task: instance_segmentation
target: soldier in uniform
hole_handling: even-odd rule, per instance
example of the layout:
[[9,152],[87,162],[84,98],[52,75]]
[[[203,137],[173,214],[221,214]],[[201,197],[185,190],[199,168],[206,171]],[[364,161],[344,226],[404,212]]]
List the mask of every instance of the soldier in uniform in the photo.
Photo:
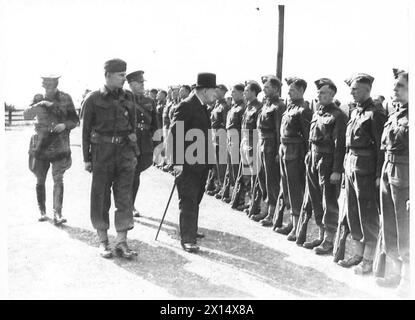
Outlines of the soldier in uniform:
[[409,265],[410,261],[410,238],[409,227],[410,223],[409,212],[409,139],[408,104],[408,73],[402,70],[393,69],[395,78],[394,91],[394,101],[399,103],[398,110],[390,115],[384,127],[381,143],[381,149],[385,151],[385,160],[382,169],[380,185],[381,214],[386,253],[388,258],[392,260],[392,268],[387,273],[385,278],[378,278],[377,283],[382,286],[389,287],[397,287],[399,284],[399,293],[403,295],[409,293],[410,283],[410,269]]
[[224,84],[220,84],[216,90],[217,99],[213,108],[210,114],[212,133],[212,137],[215,150],[216,165],[210,170],[206,188],[206,193],[212,196],[220,192],[223,183],[226,170],[226,163],[221,161],[224,156],[220,157],[220,155],[226,155],[226,150],[224,146],[226,142],[226,120],[229,107],[224,97],[228,90]]
[[[241,141],[240,152],[241,158],[238,175],[232,195],[231,207],[240,211],[247,210],[250,206],[254,206],[254,198],[258,190],[255,190],[257,173],[257,146],[258,138],[256,130],[257,126],[257,118],[263,105],[257,99],[258,94],[262,91],[260,85],[255,81],[248,81],[245,86],[244,95],[246,103],[246,108],[242,118],[241,133]],[[245,205],[245,196],[248,191],[248,187],[250,187],[250,203]],[[260,197],[257,197],[257,204],[259,207]]]
[[[190,86],[186,85],[181,85],[179,91],[179,101],[181,101],[187,98],[190,94],[191,90]],[[171,112],[173,112],[172,110]]]
[[286,107],[279,96],[281,89],[281,81],[275,77],[268,77],[264,84],[265,102],[257,119],[257,125],[259,137],[257,157],[258,157],[258,179],[263,198],[266,204],[267,208],[264,212],[258,214],[251,217],[254,221],[259,221],[264,226],[272,226],[280,188],[280,172],[278,154],[280,142],[280,129],[282,116],[285,111]]
[[82,133],[82,145],[85,170],[92,172],[91,197],[91,219],[93,227],[97,230],[100,243],[99,250],[101,256],[109,259],[112,255],[108,241],[107,231],[110,227],[109,218],[109,211],[111,204],[111,187],[114,194],[115,208],[115,228],[117,232],[115,251],[118,255],[127,258],[132,258],[136,253],[130,250],[127,244],[127,232],[134,227],[132,194],[135,169],[137,164],[136,152],[137,140],[135,132],[136,118],[134,99],[132,94],[122,89],[125,80],[126,62],[119,59],[111,59],[104,64],[105,76],[105,85],[100,89],[91,93],[84,102],[84,113]]
[[[150,90],[149,94],[149,98],[151,98],[155,104],[157,100],[157,98],[158,90],[154,88]],[[145,96],[145,92],[144,91],[142,95]]]
[[312,112],[303,97],[307,84],[305,80],[295,77],[285,78],[289,88],[288,94],[290,98],[286,110],[283,114],[280,131],[280,137],[281,141],[279,153],[282,188],[283,188],[284,201],[291,215],[291,222],[286,226],[276,229],[276,232],[283,234],[288,234],[287,240],[292,241],[296,241],[296,229],[300,214],[303,201],[305,184],[305,168],[304,159],[308,142]]
[[140,183],[140,174],[152,165],[153,157],[153,135],[157,128],[157,120],[156,107],[154,101],[149,97],[144,96],[144,76],[143,78],[144,71],[139,71],[131,72],[126,77],[131,90],[134,96],[134,100],[136,109],[136,125],[137,145],[139,153],[137,160],[137,164],[134,177],[133,190],[133,213],[134,217],[139,217],[140,215],[139,211],[134,207],[136,197]]
[[[331,80],[326,78],[322,78],[315,81],[318,92],[318,101],[316,105],[316,111],[311,122],[309,138],[309,145],[310,149],[305,158],[306,168],[306,177],[307,181],[306,186],[315,216],[316,223],[319,228],[319,238],[303,244],[303,248],[314,249],[317,254],[328,254],[332,253],[334,245],[334,238],[338,224],[339,207],[338,203],[345,150],[345,134],[347,119],[346,115],[334,104],[334,97],[337,92],[337,88]],[[300,233],[306,233],[307,225],[308,220],[300,225]]]
[[226,121],[227,141],[227,166],[223,184],[221,191],[215,195],[216,198],[228,203],[231,201],[231,195],[230,191],[236,180],[239,166],[239,155],[240,137],[242,118],[245,108],[243,93],[244,91],[244,84],[240,83],[233,86],[232,91],[233,104],[228,112]]
[[349,259],[337,261],[340,266],[348,268],[356,265],[355,274],[370,274],[373,269],[373,261],[379,229],[379,215],[376,197],[376,189],[379,184],[381,169],[383,162],[383,153],[380,149],[381,136],[385,119],[384,113],[380,112],[371,99],[370,94],[374,78],[366,74],[358,74],[345,82],[351,87],[351,94],[357,104],[351,115],[346,131],[346,155],[344,160],[347,219],[352,238],[355,246],[353,254]]
[[[178,190],[180,216],[179,220],[180,230],[181,244],[184,250],[188,252],[196,253],[199,249],[196,242],[197,238],[203,237],[203,235],[197,232],[198,227],[199,205],[204,194],[207,176],[210,168],[210,163],[214,163],[214,159],[210,159],[210,155],[213,155],[213,146],[209,137],[210,119],[206,106],[207,103],[213,103],[216,98],[215,90],[216,86],[216,75],[211,73],[198,73],[197,85],[193,94],[186,99],[179,103],[173,114],[170,131],[171,139],[173,145],[172,156],[172,161],[175,165],[177,190]],[[197,145],[195,162],[188,158],[187,149],[195,144]],[[189,131],[195,131],[202,132],[203,136],[194,136],[193,141],[185,141],[184,138]],[[178,146],[184,146],[183,151]]]
[[52,166],[52,175],[54,184],[53,189],[53,206],[54,222],[57,226],[67,221],[62,215],[62,208],[64,188],[63,177],[66,170],[70,168],[72,163],[69,137],[71,129],[75,128],[79,120],[71,96],[63,91],[58,90],[59,76],[50,75],[42,77],[42,85],[45,90],[45,95],[40,94],[36,95],[32,105],[24,111],[24,120],[31,120],[36,118],[35,125],[35,130],[36,134],[32,136],[30,143],[29,154],[29,167],[36,177],[37,181],[36,186],[36,192],[38,205],[40,212],[39,222],[47,220],[46,213],[46,195],[45,182],[49,168]]
[[[170,97],[169,102],[163,111],[163,130],[164,134],[163,134],[165,145],[166,143],[165,148],[170,148],[170,146],[168,146],[168,139],[166,139],[169,129],[173,112],[173,109],[179,101],[179,91],[180,87],[178,86],[173,86],[172,88],[171,86]],[[163,168],[162,170],[166,172],[171,172],[172,170],[172,165],[171,163],[167,163]]]
[[163,137],[162,133],[163,127],[163,111],[166,106],[167,91],[163,90],[159,90],[156,98],[157,100],[156,112],[157,116],[157,129],[160,130],[160,134],[158,139],[154,141],[154,147],[155,147],[160,144],[160,148],[157,148],[158,152],[154,154],[154,158],[155,166],[158,168],[162,168],[165,164],[164,152],[164,148],[162,144],[163,142]]

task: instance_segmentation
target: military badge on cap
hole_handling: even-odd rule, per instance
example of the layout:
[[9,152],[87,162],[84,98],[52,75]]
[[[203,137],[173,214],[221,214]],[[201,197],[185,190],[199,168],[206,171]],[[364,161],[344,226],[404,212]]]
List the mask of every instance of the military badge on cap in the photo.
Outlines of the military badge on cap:
[[396,79],[401,75],[405,74],[407,72],[401,69],[393,68],[393,74],[395,79]]
[[222,84],[220,84],[216,87],[219,89],[223,90],[225,92],[229,91],[228,90],[226,86]]
[[286,77],[285,80],[288,86],[289,85],[294,84],[295,86],[302,87],[304,90],[305,91],[307,87],[307,82],[304,80],[300,78],[296,77]]
[[238,83],[236,84],[232,87],[236,90],[240,91],[244,91],[245,86],[244,85],[243,83]]

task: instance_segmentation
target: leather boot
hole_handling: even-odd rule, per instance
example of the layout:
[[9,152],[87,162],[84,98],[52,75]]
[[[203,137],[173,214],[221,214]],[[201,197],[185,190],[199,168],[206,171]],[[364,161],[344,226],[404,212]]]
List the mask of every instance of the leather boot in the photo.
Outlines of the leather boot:
[[292,230],[293,228],[293,224],[291,220],[289,223],[289,224],[283,227],[278,228],[274,231],[276,232],[284,235],[288,235]]
[[260,213],[260,206],[261,202],[262,194],[258,188],[254,193],[252,197],[252,200],[249,208],[246,212],[249,218]]
[[127,231],[120,231],[118,232],[117,233],[116,244],[114,248],[117,255],[126,259],[130,259],[138,254],[134,251],[130,250],[127,244]]
[[314,248],[315,253],[321,255],[332,254],[334,246],[333,242],[334,238],[334,233],[329,231],[328,230],[325,234],[323,242],[318,246]]
[[298,228],[297,233],[296,245],[302,246],[304,243],[306,239],[308,223],[310,219],[310,218],[304,211],[302,214],[303,219],[301,223]]
[[259,221],[262,225],[263,226],[271,226],[274,224],[272,223],[276,208],[277,207],[273,205],[269,205],[268,208],[268,212],[267,216],[263,219]]
[[292,220],[293,226],[290,232],[287,237],[287,240],[290,241],[296,241],[296,235],[297,229],[299,218],[298,216],[292,216]]
[[53,189],[53,202],[54,220],[54,224],[56,225],[60,225],[67,222],[67,221],[62,215],[62,210],[63,196],[64,188],[63,184],[56,184],[55,182]]
[[370,260],[363,258],[363,260],[361,264],[357,265],[354,269],[354,273],[358,275],[367,275],[372,273],[373,269],[373,260]]
[[322,226],[318,226],[319,228],[319,237],[310,241],[305,242],[303,245],[304,248],[309,249],[313,249],[318,246],[323,242],[324,238],[324,227]]
[[253,220],[257,222],[265,218],[268,214],[268,205],[267,208],[264,212],[260,212],[259,214],[253,215],[250,217],[252,221]]
[[46,197],[45,185],[36,184],[36,192],[38,205],[40,213],[40,218],[37,220],[41,221],[45,221],[47,220],[46,213],[46,209],[45,205]]
[[349,228],[348,228],[347,224],[340,224],[337,233],[337,238],[334,245],[334,249],[333,253],[334,259],[332,260],[336,263],[341,260],[343,260],[345,255],[346,243],[347,237],[350,232]]
[[99,251],[100,256],[104,257],[105,258],[110,258],[112,257],[112,253],[110,249],[109,244],[107,232],[107,230],[97,230],[97,232],[99,239],[100,243],[98,251]]
[[273,228],[274,232],[277,228],[281,228],[283,223],[283,217],[285,209],[285,204],[282,198],[281,198],[279,202],[278,209],[277,218],[274,223]]

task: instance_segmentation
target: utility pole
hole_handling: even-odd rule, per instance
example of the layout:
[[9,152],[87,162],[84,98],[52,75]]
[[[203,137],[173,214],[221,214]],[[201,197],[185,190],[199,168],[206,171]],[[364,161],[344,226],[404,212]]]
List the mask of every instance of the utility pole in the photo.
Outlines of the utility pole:
[[282,80],[282,76],[283,56],[284,34],[284,14],[285,6],[283,5],[278,5],[279,18],[278,25],[278,44],[277,63],[276,76],[281,80]]

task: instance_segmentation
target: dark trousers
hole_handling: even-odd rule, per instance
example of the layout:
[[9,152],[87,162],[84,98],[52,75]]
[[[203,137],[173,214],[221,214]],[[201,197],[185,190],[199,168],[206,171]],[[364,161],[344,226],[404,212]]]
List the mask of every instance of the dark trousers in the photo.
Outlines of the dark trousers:
[[131,146],[105,143],[93,144],[91,149],[92,157],[92,175],[91,198],[91,219],[93,227],[98,230],[106,230],[110,228],[109,217],[109,211],[111,204],[111,188],[113,192],[116,210],[115,213],[115,228],[117,232],[127,231],[133,228],[134,224],[132,211],[133,201],[132,195],[134,176],[137,160]]
[[[29,167],[36,177],[37,181],[36,190],[40,189],[45,190],[45,183],[50,166],[52,166],[52,175],[54,184],[53,191],[53,211],[59,213],[60,213],[62,209],[63,197],[63,178],[65,171],[71,167],[72,161],[71,156],[65,157],[65,158],[53,161],[37,159],[30,155],[29,160]],[[39,203],[39,206],[44,206],[45,197],[44,193],[42,199],[38,198],[38,202],[43,202],[43,204]],[[44,210],[46,208],[40,208]]]
[[279,193],[280,189],[280,170],[278,161],[275,159],[278,153],[277,146],[277,142],[275,138],[267,138],[263,139],[260,139],[258,143],[258,180],[264,201],[271,206],[276,206]]
[[176,179],[177,188],[179,200],[179,209],[180,213],[179,222],[181,241],[181,243],[196,243],[196,235],[198,227],[199,205],[202,199],[205,189],[206,182],[209,169],[207,165],[205,169],[196,171],[188,168],[185,166],[181,174]]
[[[361,172],[357,169],[351,169],[355,168],[351,163],[361,163],[366,161],[366,159],[358,159],[359,156],[350,154],[346,154],[345,167],[345,188],[347,203],[347,219],[349,227],[353,240],[359,241],[374,247],[376,246],[379,230],[379,216],[377,202],[376,198],[375,173],[365,172]],[[373,160],[373,170],[376,165]],[[370,164],[365,163],[365,166],[370,167]]]
[[281,183],[283,190],[284,200],[287,210],[289,210],[292,215],[296,216],[300,216],[301,209],[303,201],[305,185],[305,175],[304,152],[304,146],[301,144],[281,144],[279,152],[280,156],[280,163]]
[[402,259],[404,263],[409,263],[410,257],[409,249],[410,245],[409,227],[410,223],[409,212],[406,207],[406,203],[409,199],[409,164],[405,163],[393,163],[385,160],[382,170],[382,176],[380,184],[381,204],[381,213],[383,221],[383,233],[385,244],[385,248],[386,254],[394,260]]
[[140,154],[140,155],[137,159],[137,164],[135,168],[135,170],[133,182],[133,188],[132,203],[134,207],[134,205],[136,197],[140,184],[140,178],[141,172],[145,170],[149,167],[151,166],[152,160],[152,156],[151,152],[146,154]]
[[222,196],[222,197],[226,198],[230,197],[230,188],[235,184],[238,173],[239,165],[236,161],[232,155],[230,150],[228,150],[227,159],[226,173],[225,174],[222,188],[220,192]]
[[206,189],[209,191],[209,190],[213,190],[217,189],[220,190],[223,184],[226,172],[227,164],[225,163],[220,163],[219,152],[219,145],[215,145],[215,165],[210,169],[208,177]]
[[333,155],[314,152],[309,152],[306,157],[306,172],[308,192],[309,196],[315,216],[315,221],[318,226],[324,225],[324,230],[334,234],[337,231],[339,211],[338,198],[340,194],[340,182],[337,184],[330,183],[330,176],[333,172],[332,168],[333,164]]

